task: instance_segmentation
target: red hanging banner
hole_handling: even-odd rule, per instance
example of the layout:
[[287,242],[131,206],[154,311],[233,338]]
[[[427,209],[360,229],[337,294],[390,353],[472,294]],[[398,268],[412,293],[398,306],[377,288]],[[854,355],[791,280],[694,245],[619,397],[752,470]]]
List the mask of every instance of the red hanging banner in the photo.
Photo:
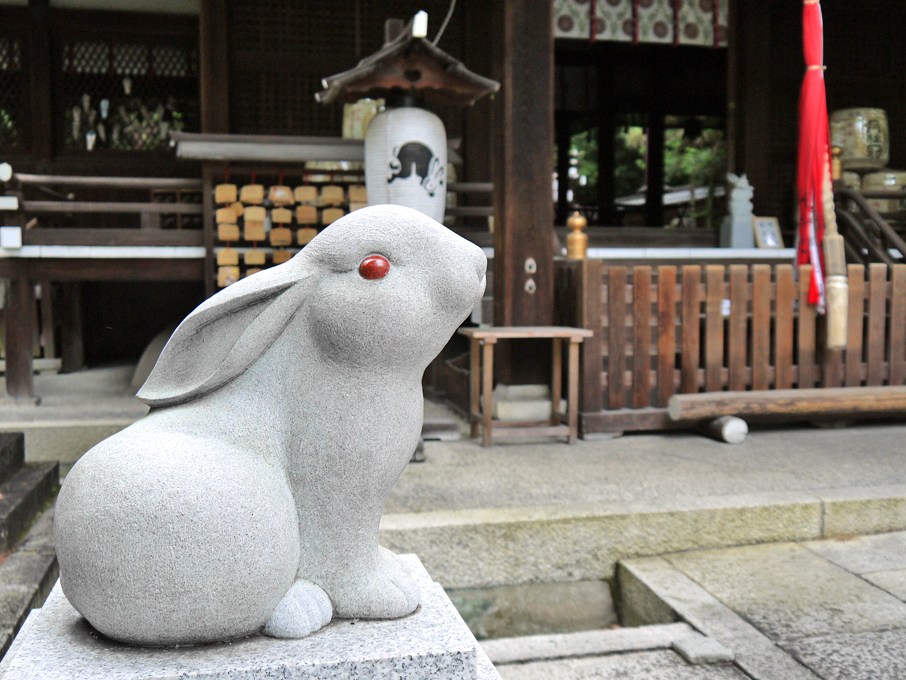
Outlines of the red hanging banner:
[[830,143],[823,61],[823,26],[819,0],[805,0],[803,10],[803,40],[806,69],[801,95],[799,114],[798,170],[797,181],[799,208],[797,264],[813,264],[808,301],[823,313],[826,306],[823,245],[825,227],[824,204],[824,192],[830,167]]

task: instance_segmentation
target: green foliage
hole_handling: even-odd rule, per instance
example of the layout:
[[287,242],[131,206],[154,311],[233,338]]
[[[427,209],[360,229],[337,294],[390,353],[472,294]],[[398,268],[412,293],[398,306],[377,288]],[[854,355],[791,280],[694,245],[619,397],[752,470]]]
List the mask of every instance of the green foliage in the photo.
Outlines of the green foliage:
[[615,196],[619,197],[636,193],[645,182],[645,161],[647,146],[647,135],[642,127],[631,126],[618,129],[615,134],[615,165],[614,169],[615,183]]
[[[665,130],[665,183],[670,186],[714,187],[723,182],[726,170],[726,147],[722,130],[714,128],[704,128],[694,139],[687,136],[683,128],[676,127]],[[647,136],[645,128],[640,126],[623,126],[615,131],[614,160],[615,197],[636,194],[645,183]],[[585,186],[571,179],[570,186],[574,192],[574,201],[580,204],[594,204],[597,200],[598,171],[597,167],[598,151],[597,128],[574,134],[571,139],[570,154],[579,175],[587,178]],[[714,212],[710,194],[704,207],[693,215],[697,223],[700,219],[712,227],[717,218]]]
[[18,129],[15,120],[10,112],[5,109],[0,109],[0,147],[10,147],[15,146],[18,142]]
[[722,131],[715,129],[705,129],[700,136],[692,140],[685,136],[683,129],[676,128],[665,131],[665,182],[672,186],[691,184],[695,186],[710,185],[723,180],[726,169],[726,150]]

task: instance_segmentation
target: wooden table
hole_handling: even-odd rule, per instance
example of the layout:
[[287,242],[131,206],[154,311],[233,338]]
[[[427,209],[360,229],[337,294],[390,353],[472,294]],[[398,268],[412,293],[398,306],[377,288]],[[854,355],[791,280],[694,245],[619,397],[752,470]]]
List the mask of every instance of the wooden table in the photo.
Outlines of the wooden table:
[[[492,327],[462,328],[458,332],[470,339],[470,414],[471,436],[477,438],[480,428],[482,435],[482,446],[489,447],[493,433],[512,436],[566,435],[570,444],[576,441],[578,433],[578,403],[579,345],[585,338],[594,335],[592,330],[568,327]],[[505,421],[506,425],[496,424],[492,419],[493,405],[493,349],[498,340],[531,339],[553,339],[552,402],[551,419],[541,421]],[[569,340],[568,364],[567,409],[566,424],[562,423],[563,417],[559,412],[562,389],[562,345],[564,340]]]

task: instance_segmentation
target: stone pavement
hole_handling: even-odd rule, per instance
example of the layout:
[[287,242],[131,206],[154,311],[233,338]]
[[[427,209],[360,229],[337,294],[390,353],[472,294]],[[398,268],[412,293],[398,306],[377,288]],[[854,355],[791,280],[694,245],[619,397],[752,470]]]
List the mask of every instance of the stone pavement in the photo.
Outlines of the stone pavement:
[[[426,443],[427,462],[409,465],[388,500],[382,525],[381,543],[394,550],[418,554],[434,578],[449,589],[486,588],[566,581],[584,584],[611,583],[626,623],[661,625],[685,620],[700,638],[718,643],[733,653],[735,663],[690,664],[673,641],[652,647],[625,640],[607,653],[595,648],[537,658],[537,641],[524,637],[519,644],[531,648],[500,663],[504,678],[649,678],[656,680],[843,678],[906,678],[906,642],[906,583],[906,466],[903,462],[906,422],[878,422],[837,429],[796,426],[753,429],[744,443],[730,446],[691,433],[639,434],[605,441],[501,440],[488,450],[469,440]],[[37,376],[41,406],[29,407],[0,404],[0,429],[26,430],[27,460],[75,460],[87,446],[144,414],[145,407],[127,392],[131,367],[117,367],[67,376]],[[546,644],[573,650],[574,632]],[[442,406],[426,403],[427,417],[452,416]]]
[[867,536],[848,536],[798,543],[778,543],[725,549],[687,552],[625,561],[619,567],[619,586],[624,623],[637,624],[682,620],[729,649],[735,655],[735,666],[756,680],[862,680],[901,680],[906,677],[906,531]]

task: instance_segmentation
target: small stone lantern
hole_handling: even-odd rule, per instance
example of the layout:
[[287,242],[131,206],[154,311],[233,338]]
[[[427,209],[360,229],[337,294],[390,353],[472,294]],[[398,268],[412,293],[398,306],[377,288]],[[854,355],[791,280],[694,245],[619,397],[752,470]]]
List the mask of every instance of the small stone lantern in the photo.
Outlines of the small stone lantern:
[[418,210],[439,222],[443,220],[446,202],[447,139],[444,125],[439,117],[427,109],[426,105],[471,105],[483,96],[497,91],[500,83],[475,74],[426,38],[427,14],[420,12],[404,27],[395,20],[387,21],[384,46],[377,52],[363,59],[353,69],[322,79],[324,90],[314,95],[320,103],[351,103],[363,98],[385,98],[388,107],[372,119],[365,137],[365,172],[368,201],[371,205],[389,203],[407,206]]

